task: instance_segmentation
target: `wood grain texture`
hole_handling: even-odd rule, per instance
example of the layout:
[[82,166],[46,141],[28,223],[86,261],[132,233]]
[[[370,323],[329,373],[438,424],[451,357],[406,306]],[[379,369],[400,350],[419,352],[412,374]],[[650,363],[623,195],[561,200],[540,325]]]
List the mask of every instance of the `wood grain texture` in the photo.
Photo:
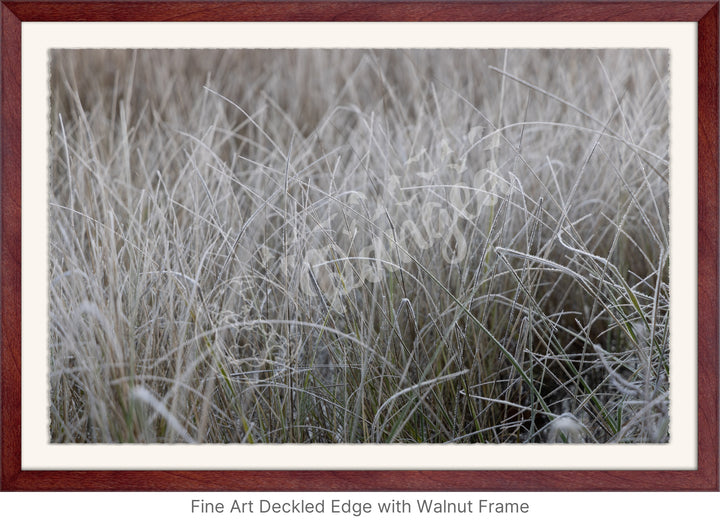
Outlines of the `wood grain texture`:
[[[0,131],[2,135],[0,188],[2,267],[0,274],[1,327],[0,440],[0,487],[4,490],[65,490],[70,491],[115,490],[153,491],[158,490],[334,491],[347,490],[514,490],[518,491],[589,490],[718,490],[718,218],[718,2],[680,2],[668,1],[587,2],[215,2],[2,2],[2,95]],[[21,240],[20,207],[21,190],[20,143],[20,29],[22,21],[248,21],[698,21],[699,56],[698,177],[699,204],[698,259],[698,398],[699,470],[691,471],[22,471],[20,465],[20,385],[21,335],[20,328]]]
[[717,3],[698,23],[698,46],[698,226],[698,429],[699,433],[698,456],[701,463],[701,471],[708,470],[708,479],[714,480],[714,489],[718,488],[718,400],[718,353],[720,349],[718,321],[720,319],[718,290],[719,248],[720,234],[718,230],[720,219],[718,204],[720,189],[718,182],[718,17]]
[[4,3],[22,20],[33,21],[478,21],[668,21],[699,20],[712,6],[713,2],[638,1],[496,1],[492,2],[464,1],[435,2],[431,1],[318,1],[226,2],[209,0],[180,2],[84,2],[70,1],[8,2]]
[[0,79],[1,102],[0,107],[0,244],[1,248],[0,291],[0,328],[2,348],[0,352],[0,366],[2,370],[0,380],[0,431],[1,435],[0,486],[4,490],[20,469],[20,388],[21,384],[20,367],[21,334],[20,327],[21,259],[21,195],[20,138],[21,124],[20,120],[21,74],[20,68],[21,22],[3,4],[0,16],[2,27],[2,39],[0,43],[2,73]]
[[393,471],[378,471],[22,471],[3,489],[19,491],[291,491],[620,491],[683,491],[716,490],[711,481],[699,479],[697,471]]

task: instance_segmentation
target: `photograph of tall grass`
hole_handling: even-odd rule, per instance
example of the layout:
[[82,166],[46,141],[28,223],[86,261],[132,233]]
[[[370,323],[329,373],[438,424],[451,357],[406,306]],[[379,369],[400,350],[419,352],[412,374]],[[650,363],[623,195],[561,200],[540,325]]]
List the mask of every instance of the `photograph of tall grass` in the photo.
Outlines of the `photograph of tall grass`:
[[669,53],[658,49],[534,50],[311,49],[295,50],[53,50],[50,55],[49,296],[50,439],[58,443],[657,443],[669,440]]

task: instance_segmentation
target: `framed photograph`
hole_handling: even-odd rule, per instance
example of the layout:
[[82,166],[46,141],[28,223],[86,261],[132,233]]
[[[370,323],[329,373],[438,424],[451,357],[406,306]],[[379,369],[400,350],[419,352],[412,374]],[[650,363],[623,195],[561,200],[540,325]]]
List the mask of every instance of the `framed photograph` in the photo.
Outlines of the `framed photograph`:
[[348,491],[718,490],[718,3],[709,1],[587,2],[2,2],[1,210],[1,485],[2,490]]

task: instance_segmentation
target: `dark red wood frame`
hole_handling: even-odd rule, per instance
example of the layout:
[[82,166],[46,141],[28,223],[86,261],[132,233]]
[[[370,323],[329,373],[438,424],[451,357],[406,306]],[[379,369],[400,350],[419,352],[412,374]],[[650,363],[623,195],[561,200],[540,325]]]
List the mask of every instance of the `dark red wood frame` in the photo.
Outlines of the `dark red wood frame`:
[[[0,228],[1,255],[0,288],[1,313],[0,390],[0,490],[128,490],[139,491],[244,490],[248,491],[431,490],[525,490],[718,490],[718,191],[718,1],[685,1],[663,0],[639,1],[382,1],[295,1],[285,2],[175,1],[141,2],[2,1],[1,75]],[[690,471],[338,471],[25,471],[21,469],[21,167],[21,24],[25,21],[561,21],[679,21],[698,23],[698,139],[699,143],[698,206],[698,470]]]

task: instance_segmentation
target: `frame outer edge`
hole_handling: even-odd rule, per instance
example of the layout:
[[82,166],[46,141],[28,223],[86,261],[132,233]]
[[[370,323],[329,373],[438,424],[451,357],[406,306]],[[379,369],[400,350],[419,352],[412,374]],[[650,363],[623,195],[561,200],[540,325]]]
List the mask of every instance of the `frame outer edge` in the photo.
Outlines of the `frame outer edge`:
[[[2,146],[0,152],[0,238],[2,265],[0,272],[0,300],[17,299],[17,303],[0,305],[0,339],[2,343],[0,390],[0,490],[22,489],[68,489],[68,485],[88,490],[87,473],[65,472],[21,472],[20,418],[21,356],[20,300],[21,288],[21,119],[21,19],[35,19],[23,11],[33,2],[2,2],[1,11],[2,38],[0,52],[2,63],[2,101],[0,115]],[[703,46],[698,48],[698,104],[704,109],[698,116],[698,192],[704,198],[698,209],[698,286],[699,290],[698,363],[699,400],[698,419],[698,472],[681,472],[687,481],[676,489],[718,490],[718,317],[718,222],[718,79],[718,1],[710,2],[689,2],[685,20],[691,20],[688,12],[701,4],[709,8],[698,21],[698,38],[704,35]],[[205,479],[198,480],[195,472],[155,472],[165,484],[164,489],[210,489]],[[366,489],[367,482],[341,472],[329,480],[331,489]],[[98,472],[104,484],[95,489],[126,489],[121,479]],[[627,485],[609,475],[601,486],[585,484],[585,489],[626,489]],[[280,481],[258,471],[252,475],[267,487],[274,488]],[[434,481],[432,472],[417,472],[415,476],[427,484]],[[387,489],[408,489],[384,475],[381,482],[396,484]],[[538,489],[541,478],[523,489]],[[236,479],[222,479],[222,486]],[[300,489],[318,489],[307,484]],[[703,71],[715,72],[715,75],[702,75]],[[444,486],[442,477],[435,485]],[[313,482],[313,471],[306,475]],[[545,477],[551,479],[554,471]]]
[[14,425],[20,423],[20,391],[15,389],[20,387],[21,377],[20,361],[21,341],[20,316],[21,270],[21,173],[20,169],[21,93],[21,22],[9,8],[3,4],[1,13],[2,37],[0,48],[2,67],[2,102],[0,108],[1,125],[0,176],[0,242],[2,249],[2,268],[0,272],[1,300],[18,299],[17,311],[14,304],[3,302],[0,308],[0,330],[2,345],[0,360],[3,375],[0,379],[0,404],[3,410],[0,420],[0,489],[13,488],[13,483],[20,472],[20,429]]
[[718,469],[718,353],[720,349],[719,334],[720,325],[718,308],[719,234],[720,217],[718,207],[720,192],[718,181],[718,123],[718,36],[719,32],[718,19],[719,6],[717,1],[698,22],[698,105],[703,111],[698,113],[698,196],[704,198],[698,202],[698,431],[698,472],[704,480],[707,487],[715,491],[719,490]]
[[264,1],[250,0],[229,1],[225,0],[118,0],[114,1],[54,0],[12,0],[5,3],[23,20],[44,21],[222,21],[425,21],[471,21],[479,18],[488,21],[624,21],[630,19],[638,21],[683,21],[701,18],[713,4],[713,0],[562,0],[558,1],[538,0],[271,0]]

